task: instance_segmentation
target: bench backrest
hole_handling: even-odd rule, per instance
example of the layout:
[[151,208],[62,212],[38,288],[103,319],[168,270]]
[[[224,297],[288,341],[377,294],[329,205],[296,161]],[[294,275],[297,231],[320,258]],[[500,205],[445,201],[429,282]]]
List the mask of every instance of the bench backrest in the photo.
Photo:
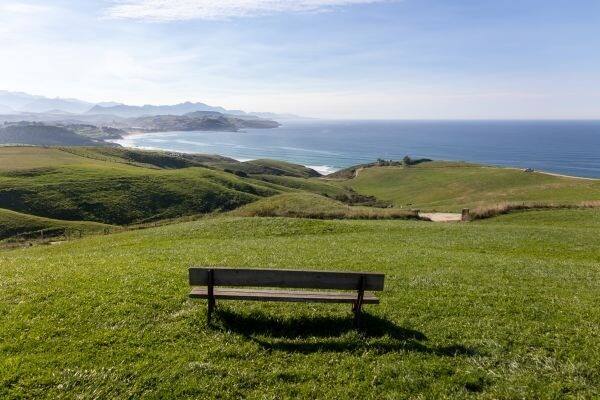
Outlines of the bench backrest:
[[374,273],[321,271],[307,270],[268,269],[225,268],[209,267],[191,267],[189,271],[189,281],[191,286],[205,286],[209,284],[209,271],[212,270],[212,284],[216,286],[241,286],[295,288],[317,289],[359,290],[362,283],[364,290],[382,291],[384,286],[384,274]]

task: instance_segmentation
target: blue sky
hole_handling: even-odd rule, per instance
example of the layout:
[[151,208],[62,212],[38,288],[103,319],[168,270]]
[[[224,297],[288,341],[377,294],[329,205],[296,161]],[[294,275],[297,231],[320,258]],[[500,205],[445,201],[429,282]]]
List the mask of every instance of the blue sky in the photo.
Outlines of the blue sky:
[[170,0],[40,1],[0,0],[0,88],[50,96],[73,97],[94,101],[117,101],[135,104],[198,101],[249,111],[274,111],[329,118],[600,118],[600,2],[596,0],[501,0],[493,1],[437,0]]

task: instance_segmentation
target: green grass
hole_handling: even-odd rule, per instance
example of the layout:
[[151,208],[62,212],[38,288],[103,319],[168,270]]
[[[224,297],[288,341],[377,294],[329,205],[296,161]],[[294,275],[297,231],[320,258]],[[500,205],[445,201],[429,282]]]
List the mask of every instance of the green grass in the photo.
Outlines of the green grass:
[[[27,214],[72,221],[81,220],[123,225],[231,210],[264,197],[291,191],[314,192],[330,196],[348,198],[350,191],[325,181],[305,179],[314,175],[314,171],[299,165],[269,160],[259,160],[242,163],[219,156],[205,155],[193,155],[119,148],[68,148],[2,147],[0,154],[0,207]],[[242,176],[235,176],[234,171],[242,171]]]
[[506,202],[540,202],[573,203],[600,199],[600,180],[586,180],[560,177],[539,173],[526,173],[516,169],[488,167],[470,164],[441,162],[430,162],[407,168],[401,167],[376,167],[361,170],[356,178],[334,182],[342,186],[349,186],[361,194],[374,196],[379,199],[392,202],[396,207],[411,207],[425,210],[458,211],[463,207],[472,208]]
[[0,240],[19,235],[24,237],[37,239],[43,236],[45,238],[56,236],[96,233],[101,233],[113,231],[117,227],[93,222],[75,221],[65,221],[34,216],[3,209],[0,209]]
[[319,173],[302,165],[295,164],[282,161],[265,159],[260,159],[242,162],[214,162],[210,164],[215,167],[252,175],[264,175],[287,176],[304,178],[320,176]]
[[324,195],[334,198],[339,197],[341,198],[353,195],[349,190],[329,181],[321,179],[310,179],[286,176],[264,175],[258,175],[253,177],[264,182],[274,183],[280,187],[285,187],[296,190],[301,191]]
[[[105,236],[96,236],[57,245],[0,252],[0,398],[295,398],[318,399],[446,398],[521,399],[598,398],[600,383],[598,334],[600,327],[600,242],[597,238],[600,221],[599,209],[538,211],[514,214],[466,224],[438,224],[416,221],[330,221],[276,218],[215,218]],[[381,305],[365,307],[370,316],[362,336],[352,331],[349,306],[219,301],[215,328],[205,327],[205,302],[188,300],[187,268],[191,265],[207,265],[379,271],[387,274]]]
[[381,208],[354,206],[350,206],[339,201],[312,193],[287,193],[262,199],[239,208],[231,212],[231,215],[269,217],[283,217],[329,219],[419,219],[416,212],[391,208]]
[[50,166],[54,167],[87,164],[103,165],[102,162],[83,158],[57,148],[52,148],[20,146],[14,146],[10,147],[0,147],[0,173],[8,171],[36,169],[37,168],[46,168]]
[[[458,211],[462,208],[487,207],[506,202],[550,202],[558,204],[572,204],[600,199],[600,181],[572,179],[508,169],[486,167],[461,163],[430,162],[411,167],[378,167],[361,169],[355,178],[346,180],[316,178],[311,170],[299,165],[269,160],[258,160],[242,163],[218,156],[194,155],[115,148],[61,148],[3,147],[0,153],[0,208],[56,219],[92,221],[118,225],[126,225],[231,210],[267,197],[283,193],[312,193],[343,201],[347,204],[366,206],[395,206],[402,209],[419,208],[423,210]],[[315,203],[305,202],[292,204],[288,209],[306,207],[302,212],[293,212],[298,216],[322,217],[326,215],[339,218],[339,203],[327,202],[332,207],[325,214],[322,201]],[[371,217],[385,212],[375,209]]]
[[0,207],[24,213],[64,220],[87,220],[120,225],[233,209],[239,206],[280,192],[253,180],[247,180],[225,172],[200,167],[173,169],[147,168],[142,166],[84,157],[57,149],[25,148],[0,148],[0,156],[10,161],[0,172]]
[[213,163],[224,162],[236,162],[235,160],[216,155],[192,154],[175,153],[164,151],[153,151],[132,149],[128,148],[106,147],[71,147],[69,148],[61,148],[60,150],[86,158],[110,162],[118,162],[150,168],[155,168],[174,169],[203,166],[207,166]]
[[[361,169],[355,179],[318,179],[305,167],[269,160],[240,163],[220,157],[122,149],[0,147],[0,239],[36,230],[99,232],[118,228],[85,220],[122,224],[156,221],[159,227],[85,238],[46,246],[0,251],[0,398],[324,398],[421,398],[546,399],[599,397],[600,380],[598,334],[600,330],[600,209],[556,209],[513,213],[471,223],[441,224],[419,221],[321,220],[344,219],[409,218],[415,215],[396,209],[350,206],[333,199],[374,204],[381,200],[406,208],[451,211],[506,202],[541,202],[569,204],[600,199],[600,182],[456,163],[429,162],[409,168],[389,167]],[[363,332],[353,331],[349,306],[279,303],[219,302],[214,328],[205,326],[205,302],[188,300],[187,269],[190,265],[378,271],[387,274],[381,305],[369,307]],[[183,222],[194,215],[232,210],[228,214]],[[242,216],[292,216],[297,218],[251,218]]]

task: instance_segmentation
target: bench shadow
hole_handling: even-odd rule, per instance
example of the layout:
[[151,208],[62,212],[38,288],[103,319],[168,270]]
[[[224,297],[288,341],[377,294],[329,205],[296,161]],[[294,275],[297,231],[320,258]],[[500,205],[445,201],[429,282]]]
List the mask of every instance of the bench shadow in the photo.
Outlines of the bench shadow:
[[[225,329],[247,336],[258,335],[266,335],[278,338],[329,337],[337,337],[354,330],[352,316],[302,317],[278,318],[260,313],[240,314],[222,308],[215,312]],[[418,331],[400,327],[385,319],[363,312],[360,333],[365,337],[381,337],[387,335],[393,338],[401,340],[413,339],[420,340],[427,340],[426,336]]]
[[[382,353],[392,352],[407,351],[436,354],[442,356],[475,355],[476,351],[461,345],[455,345],[438,348],[432,348],[422,342],[428,341],[426,335],[419,331],[398,326],[389,320],[363,312],[361,328],[358,332],[354,327],[351,316],[302,317],[278,318],[260,313],[240,314],[221,308],[216,311],[218,324],[225,330],[245,336],[267,350],[274,350],[303,353],[324,352],[339,352],[365,350],[370,350]],[[356,334],[346,335],[351,332]]]

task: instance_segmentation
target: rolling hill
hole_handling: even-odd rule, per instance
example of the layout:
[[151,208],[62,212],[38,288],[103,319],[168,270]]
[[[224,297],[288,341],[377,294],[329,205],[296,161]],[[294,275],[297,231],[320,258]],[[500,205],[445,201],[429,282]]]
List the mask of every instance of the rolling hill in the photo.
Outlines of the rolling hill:
[[16,172],[5,172],[0,175],[0,207],[50,218],[70,220],[86,220],[121,225],[194,214],[201,214],[219,210],[229,210],[262,197],[279,193],[273,189],[264,187],[259,184],[246,182],[234,175],[201,167],[169,170],[145,168],[118,163],[105,165],[58,166],[24,170]]
[[[496,203],[503,193],[504,199],[573,202],[597,199],[598,181],[571,179],[514,170],[453,163],[432,162],[409,167],[377,167],[358,169],[352,179],[323,177],[302,166],[267,159],[243,163],[220,156],[99,147],[0,147],[0,398],[151,398],[172,397],[205,398],[467,398],[594,398],[600,381],[597,333],[600,328],[600,262],[600,208],[532,211],[466,223],[443,224],[419,221],[412,205],[452,210],[463,206]],[[353,331],[349,306],[219,301],[214,326],[205,326],[205,303],[188,300],[187,268],[192,265],[369,271],[386,273],[386,286],[379,306],[368,306],[363,332]],[[27,247],[42,235],[55,245]],[[377,205],[396,204],[405,208],[355,205],[370,202]]]
[[[95,147],[46,148],[34,147],[0,147],[0,207],[23,213],[49,218],[74,221],[80,220],[122,225],[230,210],[262,198],[286,192],[301,190],[293,185],[287,186],[286,181],[270,182],[264,178],[269,172],[308,182],[304,177],[318,175],[315,171],[294,164],[263,160],[248,164],[224,157],[211,155],[191,155],[168,152],[146,151],[119,148]],[[332,186],[324,182],[310,182],[310,189],[324,194]],[[228,168],[237,168],[261,174],[241,173]],[[342,189],[336,188],[339,193],[347,193]]]
[[430,162],[408,167],[371,167],[357,170],[357,176],[351,179],[321,178],[317,172],[303,166],[272,160],[258,160],[242,162],[219,156],[101,147],[40,148],[36,147],[3,147],[0,153],[0,208],[47,218],[74,221],[82,220],[117,225],[127,225],[232,210],[267,197],[281,195],[244,208],[244,215],[281,215],[326,218],[402,218],[410,214],[409,209],[457,211],[465,207],[492,206],[505,202],[538,202],[568,204],[600,200],[600,181],[567,178],[503,168],[494,168],[461,163]]
[[38,123],[27,123],[23,124],[13,124],[0,126],[0,145],[13,144],[19,144],[43,146],[104,146],[109,144],[100,140],[85,136],[80,135],[67,128],[59,126],[54,126]]
[[25,214],[3,209],[0,209],[0,240],[12,237],[19,236],[28,239],[37,239],[41,237],[46,238],[61,236],[79,235],[99,233],[108,233],[116,231],[117,227],[100,223],[80,221],[66,221],[46,218]]
[[600,180],[594,180],[564,177],[535,172],[524,172],[517,169],[481,166],[473,164],[449,162],[428,162],[409,167],[376,167],[360,169],[354,178],[331,180],[336,184],[345,187],[349,187],[361,194],[374,196],[379,199],[390,202],[397,207],[408,207],[442,211],[458,211],[462,208],[472,208],[506,202],[551,202],[571,204],[592,200],[600,200]]
[[232,215],[251,217],[281,217],[327,219],[419,219],[418,214],[414,211],[389,208],[381,208],[361,206],[352,206],[324,196],[312,193],[286,193],[262,199],[239,208],[231,212]]

